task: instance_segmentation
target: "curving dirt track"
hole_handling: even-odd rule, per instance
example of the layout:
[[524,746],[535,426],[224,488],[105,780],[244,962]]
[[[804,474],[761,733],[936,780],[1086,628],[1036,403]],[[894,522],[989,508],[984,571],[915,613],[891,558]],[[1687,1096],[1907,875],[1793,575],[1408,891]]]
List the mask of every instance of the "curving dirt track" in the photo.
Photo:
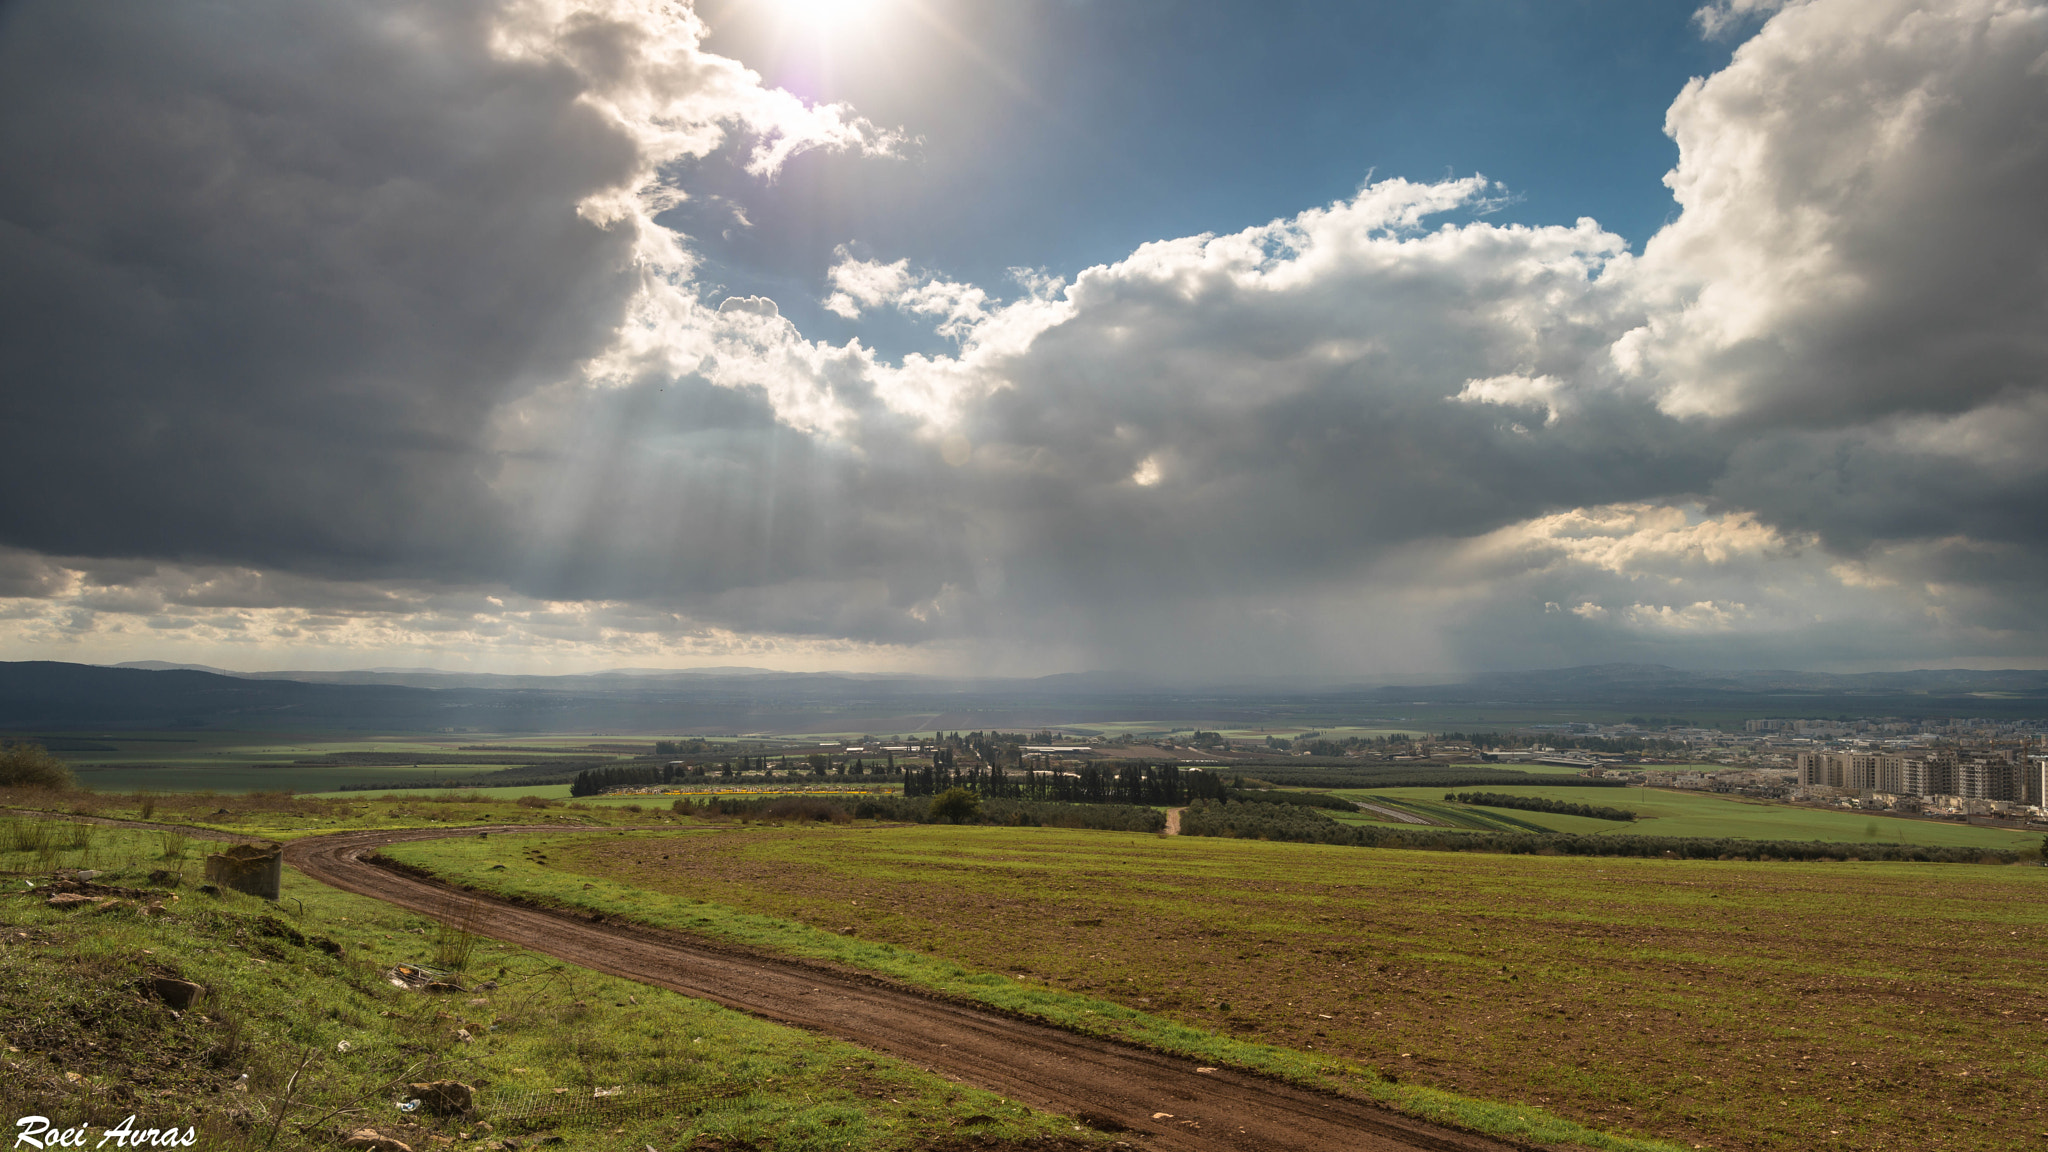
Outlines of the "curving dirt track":
[[348,832],[297,840],[286,847],[286,859],[308,877],[431,916],[460,920],[477,907],[474,930],[590,969],[715,1002],[757,1016],[842,1039],[1042,1109],[1083,1118],[1094,1128],[1119,1131],[1146,1148],[1256,1152],[1501,1152],[1528,1147],[1443,1129],[1368,1105],[1229,1070],[1201,1072],[1188,1060],[1047,1027],[831,965],[753,953],[680,934],[484,898],[368,864],[361,858],[392,842],[488,832],[560,832],[565,829],[496,826],[484,829]]

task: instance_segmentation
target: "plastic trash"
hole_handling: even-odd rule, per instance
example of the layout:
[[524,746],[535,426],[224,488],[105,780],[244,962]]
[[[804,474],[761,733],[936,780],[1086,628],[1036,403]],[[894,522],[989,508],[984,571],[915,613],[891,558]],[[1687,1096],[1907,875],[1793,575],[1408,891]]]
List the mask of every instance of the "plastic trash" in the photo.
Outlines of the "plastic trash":
[[396,1106],[400,1111],[410,1113],[418,1110],[422,1105],[422,1101],[416,1098],[400,1103]]

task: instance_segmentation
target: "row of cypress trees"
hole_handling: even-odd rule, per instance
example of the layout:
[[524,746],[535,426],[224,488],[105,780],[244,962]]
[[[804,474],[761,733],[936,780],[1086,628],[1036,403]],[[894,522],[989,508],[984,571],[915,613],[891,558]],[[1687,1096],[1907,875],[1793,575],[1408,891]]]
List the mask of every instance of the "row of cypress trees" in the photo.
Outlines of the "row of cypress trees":
[[1111,761],[1084,764],[1075,769],[1009,771],[999,765],[958,767],[948,750],[942,749],[932,766],[905,770],[904,796],[931,796],[953,788],[964,788],[984,798],[1077,803],[1106,803],[1140,805],[1181,805],[1197,799],[1223,797],[1229,789],[1217,775],[1168,763],[1140,761]]

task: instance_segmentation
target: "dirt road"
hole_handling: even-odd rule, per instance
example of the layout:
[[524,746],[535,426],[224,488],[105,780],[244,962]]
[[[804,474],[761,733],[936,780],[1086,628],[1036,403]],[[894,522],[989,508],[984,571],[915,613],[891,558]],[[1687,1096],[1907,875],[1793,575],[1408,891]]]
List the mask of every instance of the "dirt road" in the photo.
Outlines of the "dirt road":
[[1360,809],[1375,813],[1398,822],[1431,825],[1436,822],[1416,814],[1385,806],[1357,800],[1354,804]]
[[[588,968],[715,1002],[754,1015],[836,1037],[1045,1110],[1075,1116],[1103,1131],[1122,1131],[1144,1148],[1262,1152],[1505,1152],[1517,1145],[1434,1127],[1372,1106],[1229,1070],[1200,1071],[1191,1061],[1014,1019],[990,1008],[945,1000],[869,975],[820,963],[753,953],[685,935],[483,899],[362,862],[381,844],[475,833],[479,829],[348,832],[297,840],[286,847],[286,860],[315,880],[432,916],[456,919],[480,905],[476,931]],[[492,827],[489,833],[564,832],[561,828]]]
[[1181,819],[1186,807],[1169,808],[1166,813],[1166,822],[1163,834],[1171,836],[1180,834]]

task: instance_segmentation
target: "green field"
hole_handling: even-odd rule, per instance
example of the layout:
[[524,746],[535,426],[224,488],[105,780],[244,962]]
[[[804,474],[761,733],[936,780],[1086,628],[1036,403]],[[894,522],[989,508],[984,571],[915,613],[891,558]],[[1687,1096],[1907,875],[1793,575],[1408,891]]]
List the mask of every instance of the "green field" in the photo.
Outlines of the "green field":
[[[1591,1126],[1724,1150],[2014,1148],[2017,1134],[2048,1130],[2048,1063],[2036,1036],[2048,1008],[2048,871],[2033,867],[1735,862],[1473,855],[1029,829],[852,825],[608,837],[403,844],[394,853],[458,879],[896,974],[1108,1034],[1146,1034],[1168,1049],[1220,1053],[1237,1043],[1375,1070],[1390,1079],[1336,1077],[1349,1090],[1426,1087],[1532,1107]],[[1257,1067],[1265,1057],[1239,1049],[1231,1061]],[[544,842],[546,865],[523,853]]]
[[[1613,1152],[1677,1152],[1669,1143],[1616,1135],[1566,1119],[1527,1101],[1486,1100],[1389,1077],[1316,1044],[1279,1047],[1239,1031],[1191,1027],[1144,996],[1082,994],[1062,987],[1038,964],[1013,960],[991,966],[959,963],[960,951],[939,938],[904,947],[893,932],[868,932],[876,912],[864,898],[825,920],[840,928],[817,927],[677,893],[666,887],[638,887],[578,864],[580,840],[545,835],[394,845],[385,853],[475,889],[539,899],[561,906],[717,937],[752,948],[863,968],[947,995],[973,1000],[1074,1031],[1117,1039],[1180,1055],[1202,1065],[1234,1066],[1382,1103],[1430,1120],[1564,1148],[1590,1148]],[[607,840],[625,857],[643,863],[691,853],[709,829],[699,824],[693,833],[628,834]],[[1075,843],[1094,848],[1115,842],[1157,843],[1158,837],[1083,832]],[[971,870],[972,866],[925,857],[917,865]]]
[[[419,786],[469,779],[551,753],[587,760],[617,758],[618,753],[585,751],[587,744],[612,742],[636,744],[652,750],[652,738],[456,734],[440,735],[369,735],[331,732],[285,733],[161,731],[149,732],[31,734],[19,739],[44,744],[69,765],[81,784],[100,791],[217,792],[287,791],[318,792],[365,786]],[[308,764],[302,762],[332,757],[376,758],[389,763]],[[413,758],[460,758],[457,764],[412,763]],[[501,755],[478,749],[497,745]]]
[[[488,796],[468,791],[443,790],[406,794],[358,792],[332,797],[294,796],[274,793],[224,794],[91,793],[0,789],[0,807],[115,819],[144,820],[213,829],[247,837],[280,840],[349,829],[465,826],[484,822],[573,827],[657,824],[681,819],[670,814],[667,801],[646,805],[628,797],[568,801],[511,795]],[[523,795],[524,789],[493,790]]]
[[1562,765],[1550,765],[1531,763],[1507,763],[1459,763],[1451,766],[1456,767],[1487,768],[1523,772],[1538,775],[1577,776],[1581,769]]
[[[771,1148],[793,1152],[924,1149],[948,1143],[965,1124],[994,1144],[1073,1137],[1072,1124],[873,1053],[656,988],[598,975],[310,882],[288,868],[285,902],[197,894],[188,883],[155,895],[162,910],[143,916],[147,904],[121,898],[91,911],[55,911],[13,877],[0,901],[9,930],[0,946],[0,1034],[7,1046],[0,1110],[104,1127],[138,1112],[138,1126],[193,1125],[201,1149],[330,1149],[341,1132],[370,1125],[417,1148],[497,1149],[500,1136],[525,1144],[552,1135],[574,1148],[637,1152],[644,1148]],[[146,886],[151,870],[198,872],[196,843],[169,857],[160,835],[86,828],[87,845],[55,852],[57,865],[106,869],[103,883]],[[408,1083],[445,1078],[474,1085],[487,1132],[471,1121],[398,1111]],[[385,973],[399,962],[448,968],[471,992],[446,998],[392,987]],[[173,975],[205,985],[209,996],[181,1016],[131,990],[144,975]],[[50,861],[0,835],[0,872],[48,878]],[[650,1115],[608,1109],[596,1092],[619,1087],[618,1101],[664,1100]],[[82,825],[53,828],[60,846]]]
[[[1872,812],[1821,809],[1733,797],[1721,794],[1664,789],[1509,786],[1488,786],[1479,790],[1619,808],[1638,813],[1637,821],[1629,823],[1510,809],[1467,809],[1477,814],[1505,817],[1557,831],[1591,835],[1644,835],[1767,840],[1810,840],[2025,849],[2041,846],[2041,833],[1894,817]],[[1331,791],[1351,800],[1383,799],[1406,802],[1425,814],[1459,806],[1443,804],[1445,792],[1474,789],[1396,788]]]

